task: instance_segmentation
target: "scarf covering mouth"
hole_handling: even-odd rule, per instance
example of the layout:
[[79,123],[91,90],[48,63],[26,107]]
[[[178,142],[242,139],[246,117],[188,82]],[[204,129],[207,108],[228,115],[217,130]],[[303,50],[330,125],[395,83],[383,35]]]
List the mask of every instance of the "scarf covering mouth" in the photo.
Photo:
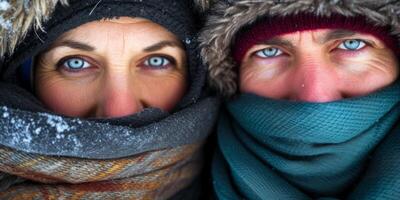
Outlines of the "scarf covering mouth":
[[116,119],[81,119],[61,116],[47,112],[29,93],[20,88],[8,83],[0,83],[0,93],[5,95],[0,98],[0,199],[143,199],[166,199],[176,194],[189,186],[199,174],[202,168],[202,144],[211,131],[218,112],[218,99],[214,97],[205,97],[198,100],[194,104],[173,113],[169,114],[158,109],[147,109],[135,115]]
[[[218,151],[214,159],[212,171],[214,190],[219,199],[307,199],[324,197],[335,198],[366,199],[396,199],[400,198],[399,190],[400,186],[399,176],[400,172],[398,157],[389,156],[379,157],[384,152],[389,152],[393,149],[399,151],[395,144],[391,141],[385,141],[381,144],[390,143],[383,146],[378,144],[388,135],[385,140],[395,137],[395,141],[400,140],[396,134],[400,129],[392,129],[400,115],[400,84],[397,82],[387,88],[364,97],[353,98],[327,103],[313,103],[272,100],[250,94],[243,94],[226,104],[226,111],[221,115],[218,126]],[[366,165],[371,152],[376,153]]]

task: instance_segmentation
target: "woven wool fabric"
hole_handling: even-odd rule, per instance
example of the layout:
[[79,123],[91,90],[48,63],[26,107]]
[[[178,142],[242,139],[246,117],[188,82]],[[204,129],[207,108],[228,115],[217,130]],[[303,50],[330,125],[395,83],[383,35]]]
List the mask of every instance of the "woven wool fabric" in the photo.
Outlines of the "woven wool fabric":
[[[363,172],[370,167],[366,162],[373,150],[390,133],[395,134],[400,131],[393,128],[400,115],[400,86],[398,82],[387,88],[364,97],[348,99],[327,103],[318,103],[296,102],[273,100],[249,94],[241,95],[227,104],[227,112],[221,116],[218,128],[218,145],[220,152],[216,156],[213,167],[213,181],[215,191],[219,199],[280,199],[343,198],[366,199],[372,196],[378,197],[384,190],[391,199],[400,199],[400,183],[397,178],[400,171],[395,157],[382,155],[371,160],[371,166],[379,171],[370,170],[364,177]],[[393,149],[393,145],[379,146],[378,151],[388,152],[385,148]],[[396,176],[386,176],[381,179],[375,178],[385,174],[392,174]],[[360,182],[360,177],[366,179]],[[362,189],[357,190],[359,184]]]
[[201,163],[199,151],[201,144],[194,144],[180,147],[156,151],[148,152],[135,156],[120,159],[110,160],[96,160],[59,157],[43,156],[25,153],[6,148],[0,148],[0,169],[4,172],[22,177],[28,180],[35,181],[35,183],[24,182],[11,187],[5,191],[0,192],[0,199],[117,199],[164,199],[174,194],[178,191],[188,186],[199,172],[201,168]]

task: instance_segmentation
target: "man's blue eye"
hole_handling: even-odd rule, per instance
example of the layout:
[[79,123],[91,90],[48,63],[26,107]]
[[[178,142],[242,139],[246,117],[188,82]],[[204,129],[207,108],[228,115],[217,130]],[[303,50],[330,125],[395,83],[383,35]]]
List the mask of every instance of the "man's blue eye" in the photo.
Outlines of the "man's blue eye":
[[68,69],[73,70],[77,70],[85,68],[90,67],[90,64],[88,62],[81,58],[70,58],[65,61],[64,60],[63,66]]
[[275,57],[281,55],[283,53],[280,49],[276,48],[268,47],[270,48],[267,48],[260,50],[256,52],[256,55],[263,58]]
[[341,43],[338,48],[340,49],[349,50],[353,51],[358,50],[364,47],[365,45],[366,47],[366,43],[364,41],[357,39],[348,39],[350,40],[346,40]]
[[170,64],[171,63],[167,58],[160,56],[153,56],[155,57],[151,57],[146,60],[144,64],[149,67],[154,68],[162,68]]

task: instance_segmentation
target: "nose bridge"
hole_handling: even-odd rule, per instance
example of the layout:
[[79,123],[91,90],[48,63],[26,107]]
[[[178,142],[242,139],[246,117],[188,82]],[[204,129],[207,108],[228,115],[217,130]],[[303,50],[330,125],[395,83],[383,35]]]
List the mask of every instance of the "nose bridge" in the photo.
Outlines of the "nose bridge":
[[104,77],[104,81],[103,88],[99,88],[102,92],[102,98],[98,104],[98,112],[95,114],[99,117],[120,117],[128,115],[133,114],[142,110],[143,106],[140,100],[140,94],[137,90],[136,85],[132,83],[132,75],[129,70],[119,69],[121,70],[111,70],[107,71]]
[[314,51],[310,50],[299,58],[296,66],[294,72],[294,79],[292,87],[293,91],[290,99],[311,102],[327,102],[337,100],[341,98],[335,66],[332,66],[328,60],[322,55],[317,52],[312,52]]

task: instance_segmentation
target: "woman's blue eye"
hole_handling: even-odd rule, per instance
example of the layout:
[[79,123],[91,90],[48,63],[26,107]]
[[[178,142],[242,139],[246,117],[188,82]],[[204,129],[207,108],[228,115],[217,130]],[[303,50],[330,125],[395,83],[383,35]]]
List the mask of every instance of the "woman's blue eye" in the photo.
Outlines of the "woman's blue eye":
[[270,47],[268,48],[267,48],[260,50],[256,52],[256,55],[263,58],[275,57],[281,55],[283,53],[280,49],[271,47]]
[[151,57],[146,60],[144,64],[147,66],[151,67],[152,68],[162,68],[170,64],[171,62],[167,58],[160,56],[153,56],[155,57]]
[[349,50],[353,51],[358,50],[364,47],[365,45],[366,47],[366,43],[364,41],[357,39],[348,39],[350,40],[346,40],[341,43],[338,48],[340,49]]
[[79,70],[85,68],[90,67],[90,64],[88,62],[81,58],[70,58],[66,60],[65,60],[63,64],[64,67],[71,70]]

